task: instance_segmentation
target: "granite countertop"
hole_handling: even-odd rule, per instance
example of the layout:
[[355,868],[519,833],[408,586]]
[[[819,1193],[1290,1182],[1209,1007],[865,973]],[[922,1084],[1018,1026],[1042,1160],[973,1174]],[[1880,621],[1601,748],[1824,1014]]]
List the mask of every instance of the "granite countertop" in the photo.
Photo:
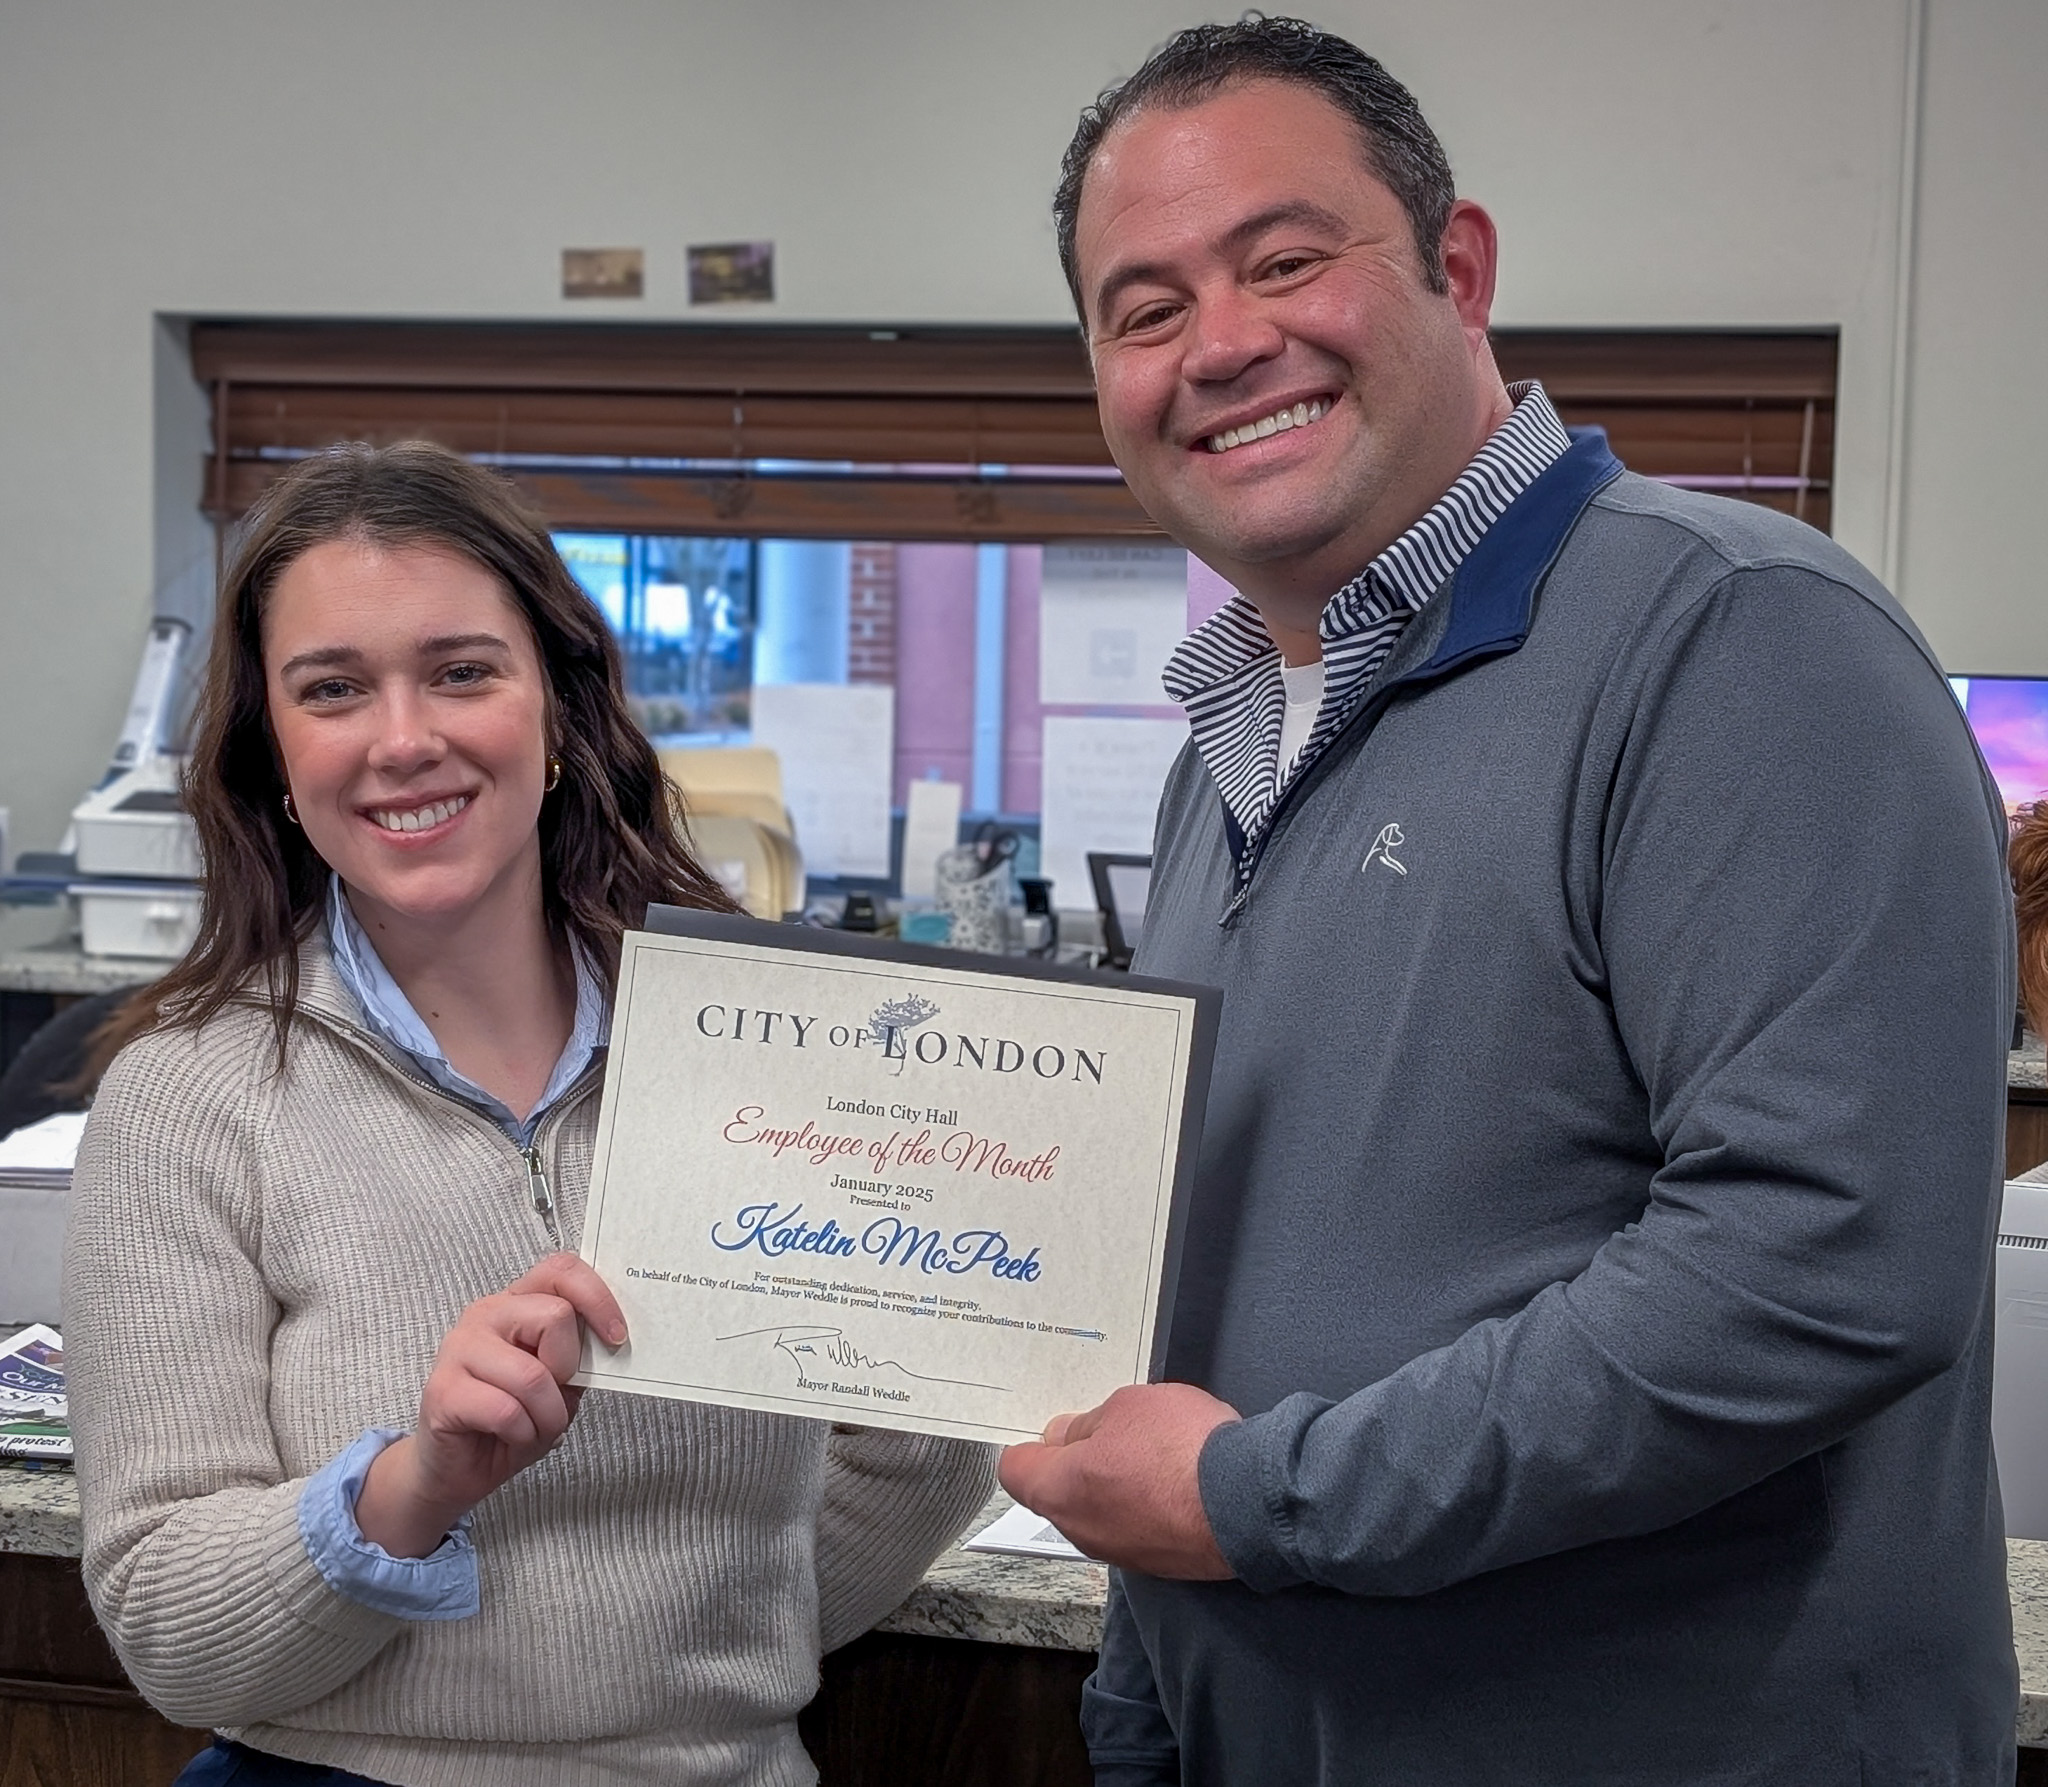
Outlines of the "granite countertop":
[[73,995],[88,995],[146,983],[158,977],[170,964],[155,960],[87,956],[73,944],[58,943],[0,949],[0,991]]
[[[964,1553],[955,1546],[940,1556],[902,1607],[881,1622],[882,1631],[1049,1649],[1092,1651],[1099,1644],[1107,1576],[1101,1565]],[[2009,1589],[2021,1687],[2016,1733],[2022,1747],[2048,1747],[2048,1542],[2016,1539],[2007,1543]],[[0,1470],[0,1551],[71,1557],[80,1555],[80,1529],[75,1478],[68,1473],[28,1473]],[[977,1532],[1011,1504],[998,1492],[969,1529]]]
[[2022,1747],[2048,1748],[2048,1541],[2011,1539],[2007,1540],[2009,1592],[2022,1695],[2017,1720],[2017,1740]]
[[2008,1089],[2048,1090],[2048,1056],[2044,1056],[2044,1045],[2041,1039],[2029,1033],[2023,1047],[2010,1053],[2008,1059]]
[[27,1472],[11,1469],[0,1470],[0,1551],[75,1558],[81,1554],[80,1515],[75,1477],[69,1472]]
[[[881,1631],[1064,1650],[1093,1651],[1100,1647],[1108,1574],[1101,1564],[964,1552],[955,1544],[934,1561],[924,1579],[901,1607],[880,1622]],[[1014,1504],[998,1490],[972,1522],[967,1536],[980,1531]],[[2044,1648],[2048,1648],[2048,1572],[2043,1572]]]

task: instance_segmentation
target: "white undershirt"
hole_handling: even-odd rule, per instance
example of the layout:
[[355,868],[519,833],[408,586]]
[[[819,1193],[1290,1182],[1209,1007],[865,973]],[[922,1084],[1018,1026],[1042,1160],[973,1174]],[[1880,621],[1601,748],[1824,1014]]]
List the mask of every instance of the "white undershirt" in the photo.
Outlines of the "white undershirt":
[[1325,663],[1319,658],[1299,666],[1281,665],[1286,704],[1283,714],[1276,773],[1276,788],[1283,784],[1310,737],[1325,693]]

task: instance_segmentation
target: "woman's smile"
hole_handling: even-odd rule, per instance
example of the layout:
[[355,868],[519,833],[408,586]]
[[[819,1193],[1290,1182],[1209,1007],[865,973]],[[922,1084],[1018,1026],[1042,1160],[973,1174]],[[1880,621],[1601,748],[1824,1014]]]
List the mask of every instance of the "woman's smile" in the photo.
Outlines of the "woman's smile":
[[385,833],[422,841],[437,840],[447,835],[454,821],[470,806],[473,795],[467,792],[443,797],[406,801],[396,800],[362,808],[363,816]]

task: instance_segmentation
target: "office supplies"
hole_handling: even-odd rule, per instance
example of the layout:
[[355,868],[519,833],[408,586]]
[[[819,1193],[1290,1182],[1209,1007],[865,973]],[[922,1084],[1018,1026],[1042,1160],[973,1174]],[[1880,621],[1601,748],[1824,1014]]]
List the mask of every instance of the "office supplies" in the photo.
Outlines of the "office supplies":
[[63,1244],[73,1163],[86,1121],[84,1112],[57,1114],[0,1138],[0,1322],[59,1322]]
[[873,935],[881,929],[881,916],[873,896],[868,892],[856,890],[848,894],[845,900],[838,926],[843,931]]
[[1056,955],[1059,941],[1059,925],[1057,912],[1052,903],[1052,882],[1042,876],[1018,876],[1018,885],[1023,901],[1022,947],[1025,954],[1049,958]]
[[943,851],[934,866],[938,908],[949,916],[951,923],[949,942],[955,949],[988,954],[1006,954],[1010,946],[1010,905],[1014,885],[1011,866],[1020,844],[1016,833],[984,821],[972,842]]
[[904,911],[898,920],[901,941],[932,946],[944,946],[951,943],[952,917],[950,913],[933,910]]
[[197,834],[180,796],[182,761],[162,753],[180,662],[191,628],[181,620],[163,617],[153,621],[108,774],[72,811],[76,880],[67,887],[79,906],[82,948],[89,954],[172,960],[186,952],[198,929],[202,865]]

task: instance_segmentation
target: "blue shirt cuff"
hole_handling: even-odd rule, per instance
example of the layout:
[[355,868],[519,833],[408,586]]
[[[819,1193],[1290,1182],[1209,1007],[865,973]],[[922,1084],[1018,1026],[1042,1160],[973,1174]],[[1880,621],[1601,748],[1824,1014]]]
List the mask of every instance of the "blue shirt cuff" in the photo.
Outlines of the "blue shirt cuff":
[[354,1508],[373,1460],[402,1433],[397,1429],[372,1428],[308,1480],[299,1501],[298,1525],[306,1551],[328,1586],[362,1605],[411,1621],[456,1620],[474,1615],[480,1608],[477,1566],[465,1515],[434,1552],[423,1558],[395,1558],[361,1534]]

